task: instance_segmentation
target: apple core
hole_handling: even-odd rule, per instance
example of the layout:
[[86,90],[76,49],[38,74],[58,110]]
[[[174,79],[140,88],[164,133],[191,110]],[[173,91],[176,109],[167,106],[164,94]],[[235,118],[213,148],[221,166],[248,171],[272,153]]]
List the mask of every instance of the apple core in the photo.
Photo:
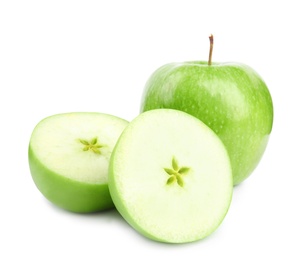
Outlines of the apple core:
[[164,168],[164,171],[170,176],[168,179],[166,184],[169,185],[170,185],[176,182],[180,187],[183,187],[184,185],[184,181],[183,179],[184,175],[188,173],[190,169],[189,167],[180,167],[179,168],[178,163],[175,157],[173,157],[172,162],[172,167],[170,168]]

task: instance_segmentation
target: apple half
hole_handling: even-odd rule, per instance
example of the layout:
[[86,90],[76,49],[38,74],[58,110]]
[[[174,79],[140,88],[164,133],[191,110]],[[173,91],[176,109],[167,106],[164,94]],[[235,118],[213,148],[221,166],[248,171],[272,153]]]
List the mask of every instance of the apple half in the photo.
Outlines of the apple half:
[[123,129],[127,126],[128,122],[120,118],[102,113],[78,112],[60,114],[48,117],[39,122],[32,133],[29,145],[29,164],[32,177],[37,187],[47,199],[58,206],[70,211],[77,212],[94,212],[110,208],[114,206],[109,193],[108,184],[108,174],[109,160],[113,149]]
[[159,109],[145,112],[136,117],[125,129],[121,135],[114,149],[110,160],[109,175],[109,187],[111,196],[117,209],[126,221],[141,234],[153,240],[170,243],[184,243],[199,240],[206,237],[216,230],[224,218],[231,203],[233,183],[230,160],[227,152],[222,142],[213,131],[198,119],[184,112],[170,109]]

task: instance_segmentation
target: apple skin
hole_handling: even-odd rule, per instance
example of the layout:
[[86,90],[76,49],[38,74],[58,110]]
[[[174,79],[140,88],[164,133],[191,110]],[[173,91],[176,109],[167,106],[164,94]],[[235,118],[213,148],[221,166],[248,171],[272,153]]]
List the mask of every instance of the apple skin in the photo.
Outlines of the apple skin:
[[240,183],[244,180],[254,171],[262,157],[266,148],[273,123],[273,104],[271,95],[265,83],[259,75],[251,68],[245,64],[237,63],[213,63],[210,65],[204,61],[193,61],[189,62],[175,63],[166,64],[155,71],[151,76],[147,82],[144,91],[141,104],[141,113],[153,109],[168,108],[181,110],[198,118],[211,128],[220,138],[224,144],[227,150],[231,161],[233,176],[233,184],[236,185]]
[[50,201],[61,208],[78,213],[87,213],[99,211],[112,208],[114,207],[109,191],[108,184],[95,184],[80,182],[62,176],[46,168],[37,158],[30,145],[29,147],[28,155],[29,157],[29,164],[32,177],[35,184],[42,194]]

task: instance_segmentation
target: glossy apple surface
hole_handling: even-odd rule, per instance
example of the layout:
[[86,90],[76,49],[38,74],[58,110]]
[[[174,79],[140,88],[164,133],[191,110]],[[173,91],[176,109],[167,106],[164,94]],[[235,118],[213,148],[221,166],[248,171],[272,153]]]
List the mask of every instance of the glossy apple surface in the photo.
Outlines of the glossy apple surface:
[[211,128],[220,138],[226,147],[230,157],[232,166],[234,185],[239,184],[250,175],[258,164],[266,148],[272,128],[273,120],[273,105],[270,93],[265,83],[262,79],[253,69],[246,65],[237,63],[214,63],[209,66],[207,62],[199,61],[194,62],[172,63],[164,65],[154,72],[147,82],[142,99],[141,108],[141,112],[154,109],[165,108],[170,108],[184,111],[198,118]]
[[128,123],[126,120],[110,115],[99,113],[77,113],[72,113],[60,114],[48,117],[39,122],[34,129],[31,136],[28,153],[29,159],[29,164],[32,177],[37,187],[48,200],[60,207],[70,211],[83,213],[99,211],[110,208],[114,206],[108,188],[108,171],[110,155],[118,138]]

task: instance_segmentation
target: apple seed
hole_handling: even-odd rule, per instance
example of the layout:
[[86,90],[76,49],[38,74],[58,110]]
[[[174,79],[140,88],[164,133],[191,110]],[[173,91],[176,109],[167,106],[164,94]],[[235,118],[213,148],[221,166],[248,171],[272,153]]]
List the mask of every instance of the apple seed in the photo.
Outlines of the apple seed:
[[184,174],[189,173],[187,172],[191,169],[188,167],[179,167],[178,163],[175,157],[173,157],[172,160],[172,169],[168,168],[164,168],[164,171],[169,175],[171,175],[171,177],[169,177],[166,183],[168,185],[172,184],[176,180],[178,185],[181,187],[185,186],[184,185],[184,182],[182,176],[180,175]]
[[98,138],[96,137],[94,138],[90,141],[85,140],[83,139],[79,139],[80,143],[82,143],[84,146],[83,151],[92,151],[97,154],[101,154],[100,148],[104,147],[105,145],[98,144],[97,141],[98,143]]

